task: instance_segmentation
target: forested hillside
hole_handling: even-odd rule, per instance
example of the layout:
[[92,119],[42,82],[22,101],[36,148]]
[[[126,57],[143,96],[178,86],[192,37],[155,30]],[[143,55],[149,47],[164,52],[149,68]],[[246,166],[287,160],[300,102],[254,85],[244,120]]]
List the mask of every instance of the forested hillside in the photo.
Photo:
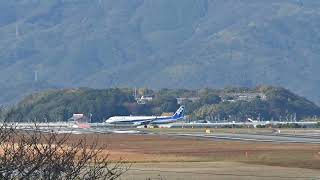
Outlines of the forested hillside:
[[[25,98],[14,107],[5,111],[0,112],[0,119],[7,121],[49,121],[67,121],[75,113],[82,113],[88,116],[92,115],[92,122],[100,122],[112,116],[119,115],[160,115],[167,112],[175,112],[178,108],[180,104],[185,106],[186,114],[189,120],[196,120],[203,119],[216,120],[245,121],[249,118],[264,120],[299,120],[320,115],[320,108],[310,101],[302,97],[298,96],[283,88],[264,86],[259,86],[255,88],[241,88],[207,89],[192,90],[182,89],[164,89],[155,91],[150,89],[139,89],[135,99],[134,95],[135,90],[126,88],[102,89],[93,89],[85,88],[75,89],[53,90],[36,93]],[[151,100],[140,101],[143,96],[153,97]]]
[[267,84],[286,87],[296,93],[307,97],[319,103],[320,49],[320,1],[315,0],[160,0],[10,0],[0,2],[0,104],[14,103],[31,92],[49,88],[89,87],[96,88],[120,87],[179,88],[201,88],[205,87],[218,88],[229,86],[239,86],[254,87],[260,84]]

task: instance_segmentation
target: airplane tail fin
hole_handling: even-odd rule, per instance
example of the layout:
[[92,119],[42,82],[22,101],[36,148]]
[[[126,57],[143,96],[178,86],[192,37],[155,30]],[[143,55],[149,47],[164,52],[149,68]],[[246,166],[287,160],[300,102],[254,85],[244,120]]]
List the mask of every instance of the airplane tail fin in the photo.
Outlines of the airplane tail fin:
[[184,117],[184,106],[181,106],[174,114],[172,117],[172,118],[176,119]]

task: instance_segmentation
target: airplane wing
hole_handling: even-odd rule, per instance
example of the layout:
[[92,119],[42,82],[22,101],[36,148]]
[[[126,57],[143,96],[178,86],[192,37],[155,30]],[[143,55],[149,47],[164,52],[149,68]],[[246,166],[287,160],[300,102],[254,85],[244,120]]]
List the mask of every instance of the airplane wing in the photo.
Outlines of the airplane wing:
[[142,125],[148,125],[155,119],[151,119],[149,120],[145,120],[132,123],[137,126]]

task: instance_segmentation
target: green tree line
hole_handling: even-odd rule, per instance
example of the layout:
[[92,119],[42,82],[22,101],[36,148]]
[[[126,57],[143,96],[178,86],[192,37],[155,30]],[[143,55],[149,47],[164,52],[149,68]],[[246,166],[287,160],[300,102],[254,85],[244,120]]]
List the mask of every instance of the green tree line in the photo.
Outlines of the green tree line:
[[[52,90],[36,93],[28,96],[12,108],[0,109],[0,119],[8,121],[15,121],[19,122],[32,121],[50,122],[55,121],[67,121],[75,113],[82,113],[92,118],[92,122],[100,122],[112,116],[121,115],[160,115],[165,112],[174,112],[179,106],[177,99],[179,97],[184,99],[181,104],[186,106],[186,114],[189,118],[194,120],[199,119],[213,118],[239,120],[245,120],[248,118],[259,118],[263,120],[279,119],[283,118],[300,119],[317,115],[320,116],[320,108],[312,102],[289,91],[283,88],[264,86],[260,86],[252,89],[246,88],[242,88],[208,89],[189,90],[187,89],[163,89],[159,90],[143,89],[136,90],[128,88],[120,88],[100,89],[82,88],[74,89]],[[250,100],[239,100],[233,95],[240,93],[259,93],[265,95],[265,98],[257,96]],[[153,99],[144,103],[137,103],[135,96],[140,97],[143,95],[153,97]]]

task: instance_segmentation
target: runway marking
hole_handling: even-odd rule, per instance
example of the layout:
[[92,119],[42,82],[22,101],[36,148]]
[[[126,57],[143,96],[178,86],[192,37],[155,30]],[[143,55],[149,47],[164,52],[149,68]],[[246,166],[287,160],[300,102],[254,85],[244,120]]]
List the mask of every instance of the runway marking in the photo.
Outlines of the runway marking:
[[[218,135],[208,135],[190,134],[177,134],[175,135],[182,136],[194,137],[207,138],[219,139],[232,140],[248,141],[263,142],[270,142],[287,143],[301,143],[316,144],[320,144],[320,141],[308,141],[298,140],[284,140],[278,139],[280,140],[272,139],[268,139],[250,138],[232,137],[228,136]],[[268,136],[263,136],[264,138],[268,138]],[[244,134],[239,134],[242,135],[246,135]],[[282,136],[278,136],[276,137],[280,137]]]

